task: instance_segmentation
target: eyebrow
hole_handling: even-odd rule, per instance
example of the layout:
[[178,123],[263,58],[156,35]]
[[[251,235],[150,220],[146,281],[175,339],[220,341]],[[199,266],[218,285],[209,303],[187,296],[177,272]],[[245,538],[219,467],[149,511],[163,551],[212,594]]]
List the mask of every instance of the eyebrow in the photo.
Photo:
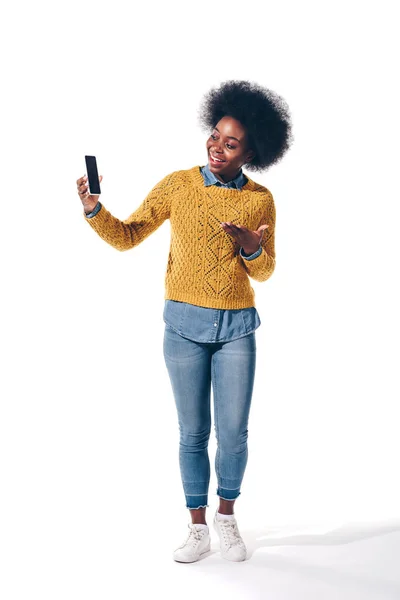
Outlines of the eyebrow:
[[[240,140],[232,136],[225,136],[231,139],[233,139],[237,141],[239,144],[240,142]],[[220,133],[217,127],[214,127],[214,129],[218,131],[218,133]]]

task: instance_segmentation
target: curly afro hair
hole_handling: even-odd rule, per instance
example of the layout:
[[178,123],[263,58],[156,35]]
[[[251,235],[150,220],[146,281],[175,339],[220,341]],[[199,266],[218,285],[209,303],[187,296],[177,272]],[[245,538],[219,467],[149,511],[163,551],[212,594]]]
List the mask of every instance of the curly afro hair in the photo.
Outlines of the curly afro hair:
[[201,128],[208,131],[213,128],[225,116],[229,116],[238,120],[246,128],[248,139],[248,145],[255,153],[254,158],[244,166],[250,171],[259,172],[266,170],[270,166],[280,161],[293,142],[291,119],[290,113],[286,101],[276,93],[255,83],[243,80],[229,80],[222,83],[219,88],[212,88],[203,98],[198,114]]

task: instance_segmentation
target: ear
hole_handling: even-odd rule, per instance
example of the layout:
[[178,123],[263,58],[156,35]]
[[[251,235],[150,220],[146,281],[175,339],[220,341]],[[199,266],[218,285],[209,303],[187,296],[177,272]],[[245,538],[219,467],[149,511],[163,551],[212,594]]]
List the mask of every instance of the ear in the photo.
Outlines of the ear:
[[251,162],[251,160],[255,157],[256,153],[253,151],[251,150],[250,149],[246,155],[246,162]]

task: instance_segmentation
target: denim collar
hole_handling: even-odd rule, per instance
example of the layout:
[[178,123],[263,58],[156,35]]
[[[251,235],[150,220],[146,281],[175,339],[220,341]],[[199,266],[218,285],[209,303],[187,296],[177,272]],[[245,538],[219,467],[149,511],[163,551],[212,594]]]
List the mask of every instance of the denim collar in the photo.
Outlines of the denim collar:
[[230,182],[223,183],[217,179],[215,175],[210,171],[208,163],[200,169],[203,176],[205,186],[215,185],[223,187],[234,188],[241,190],[247,181],[247,177],[246,177],[241,168],[237,177],[229,181]]

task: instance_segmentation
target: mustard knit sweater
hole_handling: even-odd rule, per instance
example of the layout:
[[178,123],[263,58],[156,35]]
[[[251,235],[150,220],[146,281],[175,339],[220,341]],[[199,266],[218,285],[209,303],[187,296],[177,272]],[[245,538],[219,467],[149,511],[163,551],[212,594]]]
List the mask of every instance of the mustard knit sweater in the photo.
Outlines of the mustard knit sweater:
[[[276,213],[272,194],[267,188],[255,182],[246,175],[248,180],[241,190],[213,185],[205,187],[199,165],[189,169],[174,171],[166,176],[154,186],[142,203],[128,218],[122,221],[112,215],[103,205],[95,216],[85,219],[101,238],[119,251],[128,250],[138,245],[159,227],[166,219],[170,220],[171,238],[165,278],[165,298],[210,308],[223,309],[238,309],[255,306],[255,296],[249,277],[257,281],[266,281],[273,273],[275,266],[275,253],[274,240]],[[269,228],[263,232],[262,253],[255,259],[246,261],[239,253],[240,246],[219,224],[227,220],[255,231],[261,224],[268,224]]]

